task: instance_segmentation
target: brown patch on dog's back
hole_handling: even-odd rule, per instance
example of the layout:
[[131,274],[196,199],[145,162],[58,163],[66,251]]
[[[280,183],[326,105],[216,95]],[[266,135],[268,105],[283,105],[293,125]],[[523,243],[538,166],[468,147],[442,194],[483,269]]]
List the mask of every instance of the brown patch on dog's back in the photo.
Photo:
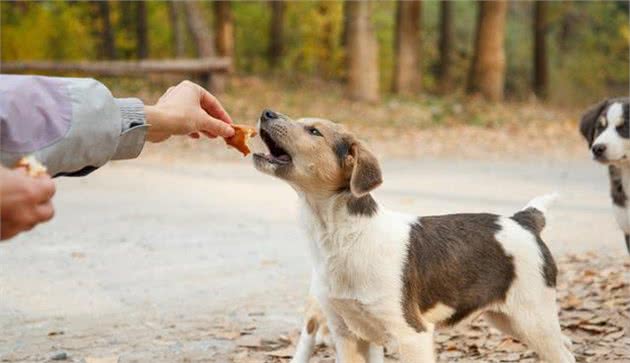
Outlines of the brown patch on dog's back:
[[498,223],[498,216],[491,214],[456,214],[452,215],[423,217],[411,226],[407,259],[403,272],[403,310],[404,316],[409,325],[418,331],[423,331],[422,318],[417,314],[426,312],[440,303],[455,310],[443,323],[453,325],[475,311],[495,302],[503,301],[510,286],[515,278],[515,269],[512,257],[507,255],[495,236],[501,227]]

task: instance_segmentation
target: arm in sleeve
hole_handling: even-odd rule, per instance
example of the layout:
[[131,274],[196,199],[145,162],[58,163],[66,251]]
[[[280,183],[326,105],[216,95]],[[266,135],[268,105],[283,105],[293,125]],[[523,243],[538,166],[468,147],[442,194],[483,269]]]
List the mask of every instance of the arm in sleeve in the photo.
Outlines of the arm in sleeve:
[[101,83],[92,79],[31,76],[0,75],[0,147],[2,164],[10,168],[24,155],[33,155],[48,168],[48,172],[53,176],[66,175],[77,176],[86,174],[103,165],[110,160],[135,158],[141,153],[145,140],[147,125],[144,113],[144,105],[139,99],[131,98],[122,99],[114,98],[108,89]]

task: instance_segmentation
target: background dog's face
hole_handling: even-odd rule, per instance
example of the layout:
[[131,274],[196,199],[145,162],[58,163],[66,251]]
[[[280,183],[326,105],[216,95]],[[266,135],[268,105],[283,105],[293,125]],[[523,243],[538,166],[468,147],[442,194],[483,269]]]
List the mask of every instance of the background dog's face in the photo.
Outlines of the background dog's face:
[[262,139],[269,149],[269,154],[255,153],[254,158],[255,167],[261,172],[281,178],[302,192],[325,196],[348,190],[356,196],[362,196],[381,184],[382,178],[378,161],[366,147],[340,125],[327,120],[314,118],[305,118],[294,121],[284,115],[266,109],[260,117],[259,131]]
[[629,125],[629,115],[630,99],[626,98],[604,100],[590,109],[582,117],[580,128],[583,135],[587,140],[594,159],[603,163],[613,163],[628,159],[630,152]]

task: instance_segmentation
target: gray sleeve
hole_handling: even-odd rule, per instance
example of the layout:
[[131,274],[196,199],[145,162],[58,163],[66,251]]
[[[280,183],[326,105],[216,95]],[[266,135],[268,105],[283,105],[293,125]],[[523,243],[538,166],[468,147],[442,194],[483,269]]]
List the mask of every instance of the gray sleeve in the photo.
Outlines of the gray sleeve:
[[105,164],[110,160],[135,158],[139,155],[144,145],[147,127],[143,103],[136,98],[116,99],[104,85],[92,79],[39,77],[35,76],[3,76],[3,81],[7,80],[14,82],[14,87],[3,90],[0,86],[0,116],[2,116],[2,161],[4,165],[11,166],[22,156],[32,154],[47,167],[50,175],[84,175]]

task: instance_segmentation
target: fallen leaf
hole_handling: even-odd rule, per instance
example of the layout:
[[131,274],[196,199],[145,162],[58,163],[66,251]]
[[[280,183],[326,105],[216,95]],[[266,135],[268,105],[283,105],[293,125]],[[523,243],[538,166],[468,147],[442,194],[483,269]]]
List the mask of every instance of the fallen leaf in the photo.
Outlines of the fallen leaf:
[[119,363],[119,357],[117,356],[111,356],[109,357],[88,357],[84,358],[85,363]]
[[266,352],[265,354],[270,356],[282,358],[292,358],[292,357],[294,353],[294,349],[291,347],[288,347],[277,350],[275,350],[270,352]]

